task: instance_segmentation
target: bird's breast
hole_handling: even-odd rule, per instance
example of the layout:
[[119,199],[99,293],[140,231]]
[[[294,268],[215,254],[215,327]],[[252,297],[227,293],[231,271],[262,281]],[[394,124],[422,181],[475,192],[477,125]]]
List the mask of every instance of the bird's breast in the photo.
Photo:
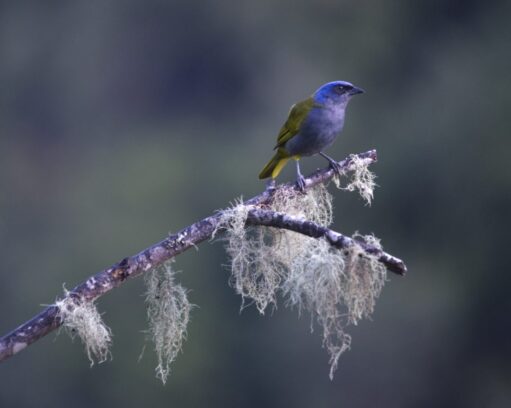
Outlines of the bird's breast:
[[303,122],[297,135],[291,139],[286,144],[286,150],[293,155],[302,155],[306,156],[316,154],[330,146],[341,132],[344,124],[344,107],[341,108],[332,107],[328,108],[313,108],[307,117]]

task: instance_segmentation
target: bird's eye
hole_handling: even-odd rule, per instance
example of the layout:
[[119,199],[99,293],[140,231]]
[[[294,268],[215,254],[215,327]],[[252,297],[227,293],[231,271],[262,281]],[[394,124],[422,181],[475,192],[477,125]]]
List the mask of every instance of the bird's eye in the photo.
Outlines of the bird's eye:
[[339,93],[343,93],[345,91],[345,87],[343,85],[339,85],[336,87],[336,91]]

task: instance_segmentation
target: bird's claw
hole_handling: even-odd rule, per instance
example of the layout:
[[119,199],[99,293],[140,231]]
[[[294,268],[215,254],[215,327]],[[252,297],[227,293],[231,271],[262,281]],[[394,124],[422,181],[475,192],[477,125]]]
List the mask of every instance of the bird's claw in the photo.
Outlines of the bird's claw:
[[330,161],[329,162],[330,166],[334,171],[336,173],[340,175],[342,174],[342,168],[339,164],[339,163],[333,160],[332,160]]
[[297,178],[296,182],[299,189],[302,193],[305,193],[306,184],[305,179],[302,175],[298,175]]
[[330,166],[334,171],[336,173],[340,175],[342,175],[342,168],[338,162],[324,153],[322,152],[320,152],[318,153],[328,161]]

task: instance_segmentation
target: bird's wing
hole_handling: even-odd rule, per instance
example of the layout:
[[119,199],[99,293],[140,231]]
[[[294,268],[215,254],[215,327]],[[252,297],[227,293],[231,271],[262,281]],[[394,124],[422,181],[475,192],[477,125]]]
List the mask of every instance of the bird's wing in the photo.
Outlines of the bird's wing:
[[314,99],[310,97],[302,101],[298,102],[291,107],[288,118],[280,130],[277,140],[277,144],[274,149],[281,147],[289,140],[299,132],[302,123],[305,118],[310,111],[315,105]]

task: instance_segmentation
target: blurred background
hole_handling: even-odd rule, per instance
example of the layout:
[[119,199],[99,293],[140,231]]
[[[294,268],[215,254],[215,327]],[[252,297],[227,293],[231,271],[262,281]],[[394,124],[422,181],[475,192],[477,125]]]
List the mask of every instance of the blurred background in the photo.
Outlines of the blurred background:
[[[352,328],[352,349],[342,356],[334,381],[328,379],[328,355],[321,347],[321,331],[309,332],[309,319],[283,306],[262,317],[252,307],[239,314],[240,299],[228,286],[227,259],[221,243],[206,243],[176,259],[180,282],[190,290],[190,300],[195,304],[186,344],[165,387],[154,377],[155,358],[142,332],[146,329],[143,279],[134,279],[99,300],[98,307],[114,333],[113,360],[90,368],[80,342],[53,333],[0,366],[0,407],[88,406],[266,407],[277,406],[308,407],[511,407],[511,278],[508,258],[511,197],[510,136],[511,83],[511,2],[502,1],[291,1],[214,2],[113,0],[78,2],[5,1],[0,3],[0,250],[2,281],[0,288],[0,331],[3,335],[42,309],[62,293],[96,272],[228,204],[239,196],[250,197],[264,189],[256,175],[271,156],[275,138],[291,104],[309,95],[322,83],[337,79],[349,80],[368,91],[350,104],[344,135],[328,153],[337,158],[376,147],[380,160],[373,168],[380,184],[370,208],[355,194],[331,189],[335,197],[336,230],[377,234],[388,251],[406,260],[410,272],[405,278],[390,276],[372,319]],[[313,158],[302,161],[304,173],[326,164],[324,160]],[[294,168],[290,165],[280,179],[294,179]]]

